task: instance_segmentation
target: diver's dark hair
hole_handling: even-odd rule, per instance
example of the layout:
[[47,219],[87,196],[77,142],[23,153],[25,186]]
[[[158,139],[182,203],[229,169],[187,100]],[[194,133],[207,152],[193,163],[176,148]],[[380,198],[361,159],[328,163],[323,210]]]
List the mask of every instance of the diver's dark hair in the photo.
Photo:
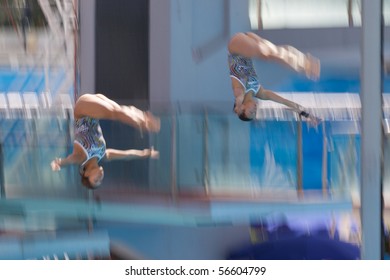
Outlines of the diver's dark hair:
[[[251,121],[254,119],[246,117],[244,112],[242,113],[239,115],[238,114],[239,119],[243,121],[248,121],[246,122]],[[236,104],[234,104],[233,108],[233,112],[236,106]]]
[[246,113],[243,113],[238,116],[240,120],[248,122],[248,121],[252,121],[254,119],[246,117],[245,114]]
[[87,177],[83,175],[81,175],[81,181],[82,185],[88,189],[96,189],[96,187],[91,184],[88,177]]
[[93,186],[90,181],[89,178],[84,175],[84,167],[80,168],[79,172],[81,177],[81,181],[82,185],[88,189],[95,190],[93,189],[97,189],[98,186]]

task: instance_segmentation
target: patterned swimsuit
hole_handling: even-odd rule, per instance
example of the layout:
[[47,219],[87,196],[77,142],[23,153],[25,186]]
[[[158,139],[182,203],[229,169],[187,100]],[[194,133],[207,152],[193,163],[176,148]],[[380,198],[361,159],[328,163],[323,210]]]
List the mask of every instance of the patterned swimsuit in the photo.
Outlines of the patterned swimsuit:
[[230,54],[229,52],[228,56],[228,60],[230,71],[230,77],[237,79],[241,83],[245,89],[245,94],[252,90],[256,94],[260,88],[260,84],[255,70],[251,59],[238,55]]
[[84,118],[75,119],[75,138],[74,142],[79,145],[84,151],[88,158],[83,162],[82,167],[90,158],[97,157],[99,162],[104,156],[106,149],[106,143],[102,133],[102,131],[98,120],[88,117],[82,117]]

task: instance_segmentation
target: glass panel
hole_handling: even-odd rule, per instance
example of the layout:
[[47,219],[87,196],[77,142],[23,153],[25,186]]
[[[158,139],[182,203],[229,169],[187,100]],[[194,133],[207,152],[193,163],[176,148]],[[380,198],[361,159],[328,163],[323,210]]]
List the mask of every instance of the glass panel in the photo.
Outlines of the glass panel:
[[54,115],[50,117],[45,117],[38,119],[2,119],[1,123],[3,139],[2,144],[5,181],[4,192],[6,198],[35,197],[48,197],[52,196],[63,197],[76,197],[80,195],[75,170],[74,168],[67,169],[62,172],[55,173],[51,171],[50,164],[51,160],[58,156],[67,154],[72,149],[70,136],[71,138],[69,127],[71,120],[68,121]]
[[[144,160],[101,162],[106,171],[103,187],[95,192],[112,197],[118,194],[121,199],[131,198],[131,191],[161,192],[170,195],[173,191],[173,184],[178,193],[194,192],[204,195],[238,193],[249,197],[264,192],[280,194],[282,190],[295,192],[297,188],[297,164],[299,136],[297,128],[297,120],[294,114],[281,108],[263,106],[259,110],[257,122],[243,124],[230,112],[223,112],[210,108],[195,105],[184,110],[182,105],[180,112],[160,114],[162,121],[162,134],[141,134],[135,129],[113,121],[100,121],[108,147],[120,149],[143,149],[152,146],[161,152],[159,160]],[[50,170],[50,161],[56,157],[64,157],[71,152],[73,144],[73,120],[70,116],[72,111],[55,110],[31,119],[23,118],[10,118],[1,120],[5,182],[5,194],[7,198],[29,196],[79,196],[81,191],[77,167],[65,169],[55,173]],[[303,141],[303,190],[314,190],[322,192],[323,185],[322,180],[325,155],[327,158],[328,180],[332,193],[340,190],[346,195],[351,188],[357,188],[358,182],[359,140],[356,121],[345,121],[342,117],[351,118],[347,108],[339,108],[337,113],[330,109],[328,113],[338,119],[326,121],[316,129],[308,129],[304,123],[301,137]],[[326,154],[324,155],[324,140],[326,136],[328,143]],[[321,101],[327,101],[324,94]]]

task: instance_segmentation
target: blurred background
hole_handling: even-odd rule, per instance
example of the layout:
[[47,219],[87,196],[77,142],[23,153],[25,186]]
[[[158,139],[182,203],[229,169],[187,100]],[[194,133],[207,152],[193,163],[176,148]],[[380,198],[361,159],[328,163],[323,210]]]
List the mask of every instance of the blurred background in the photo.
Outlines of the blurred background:
[[[359,259],[362,241],[360,209],[361,131],[361,14],[362,4],[360,0],[115,0],[0,0],[0,9],[0,259],[317,259]],[[162,119],[161,133],[148,135],[119,123],[101,120],[101,124],[108,147],[123,149],[143,149],[152,146],[160,152],[159,160],[140,160],[103,163],[105,179],[101,188],[88,192],[81,184],[77,167],[70,167],[57,172],[51,172],[50,161],[56,157],[64,157],[73,150],[73,104],[83,93],[102,93],[121,104],[132,104],[144,110],[150,110]],[[262,85],[304,106],[324,120],[317,129],[310,128],[295,115],[281,106],[267,102],[260,102],[256,122],[243,123],[232,112],[233,100],[228,69],[226,44],[233,33],[251,31],[277,44],[290,45],[321,58],[321,79],[314,82],[277,64],[261,61],[254,61]],[[389,39],[390,1],[383,0],[383,121],[387,123],[390,86],[386,66]],[[387,128],[384,124],[383,155],[383,236],[387,238],[389,223],[388,210],[390,149]],[[384,257],[388,252],[387,241],[382,246]]]

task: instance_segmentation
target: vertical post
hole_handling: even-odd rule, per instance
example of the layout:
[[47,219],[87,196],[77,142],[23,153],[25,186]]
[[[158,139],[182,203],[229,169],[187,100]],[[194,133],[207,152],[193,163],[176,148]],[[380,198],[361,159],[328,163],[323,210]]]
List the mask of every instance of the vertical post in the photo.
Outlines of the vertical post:
[[362,121],[361,148],[361,206],[362,240],[361,259],[377,260],[383,258],[382,249],[382,184],[381,180],[382,162],[382,152],[383,132],[381,123],[382,119],[382,81],[381,77],[382,71],[382,32],[381,28],[382,24],[382,0],[362,0],[362,37],[361,52],[362,58],[361,81]]
[[207,196],[209,195],[209,161],[208,156],[209,158],[208,139],[208,115],[207,110],[206,108],[204,115],[204,140],[203,159],[204,162],[203,167],[203,180],[206,197]]
[[3,143],[0,143],[0,199],[6,198],[5,197],[5,186],[4,169],[4,160],[3,147]]
[[[65,109],[66,123],[66,129],[65,134],[66,132],[67,153],[70,154],[72,153],[73,144],[72,139],[72,134],[73,124],[71,116],[71,113],[69,109]],[[74,172],[71,171],[74,169],[70,168],[67,168],[67,172],[68,176],[67,175],[67,180],[70,180],[66,183],[73,183],[75,178],[74,176]],[[72,182],[68,182],[71,180],[72,180]]]
[[303,196],[303,157],[302,138],[302,118],[299,114],[297,122],[297,190],[298,196]]
[[352,13],[352,7],[353,5],[352,0],[348,0],[347,10],[348,12],[348,22],[350,27],[353,27],[354,23]]
[[88,228],[88,232],[93,232],[94,215],[93,214],[93,203],[94,197],[93,192],[95,191],[87,189],[88,195],[87,193],[88,197],[88,222],[87,226]]
[[177,153],[176,132],[176,112],[173,112],[172,116],[171,135],[171,140],[172,138],[171,145],[171,192],[172,200],[176,202],[177,194],[177,178],[177,163],[176,161],[177,157]]
[[79,53],[80,57],[79,61],[80,67],[80,92],[95,92],[95,32],[96,10],[96,0],[90,0],[88,1],[79,1],[80,35],[80,41],[79,48],[80,46]]
[[322,192],[324,197],[328,196],[327,179],[327,166],[328,162],[327,151],[327,143],[328,145],[326,134],[326,129],[325,122],[322,123],[323,143],[322,163]]
[[80,75],[79,58],[80,55],[79,50],[79,41],[80,43],[79,31],[77,27],[79,23],[78,22],[80,9],[80,5],[78,0],[73,0],[73,3],[72,3],[74,11],[72,25],[73,23],[73,52],[74,50],[73,59],[73,68],[74,75],[73,80],[74,78],[74,94],[73,92],[74,101],[75,103],[78,98],[80,90],[80,83],[78,77]]
[[[51,92],[50,85],[50,74],[49,76],[50,68],[50,51],[49,42],[49,38],[45,37],[44,46],[45,50],[44,59],[44,69],[45,87],[45,91],[46,93],[50,93]],[[46,98],[46,95],[45,96]]]
[[258,10],[258,29],[259,31],[263,29],[262,14],[262,0],[257,0]]

